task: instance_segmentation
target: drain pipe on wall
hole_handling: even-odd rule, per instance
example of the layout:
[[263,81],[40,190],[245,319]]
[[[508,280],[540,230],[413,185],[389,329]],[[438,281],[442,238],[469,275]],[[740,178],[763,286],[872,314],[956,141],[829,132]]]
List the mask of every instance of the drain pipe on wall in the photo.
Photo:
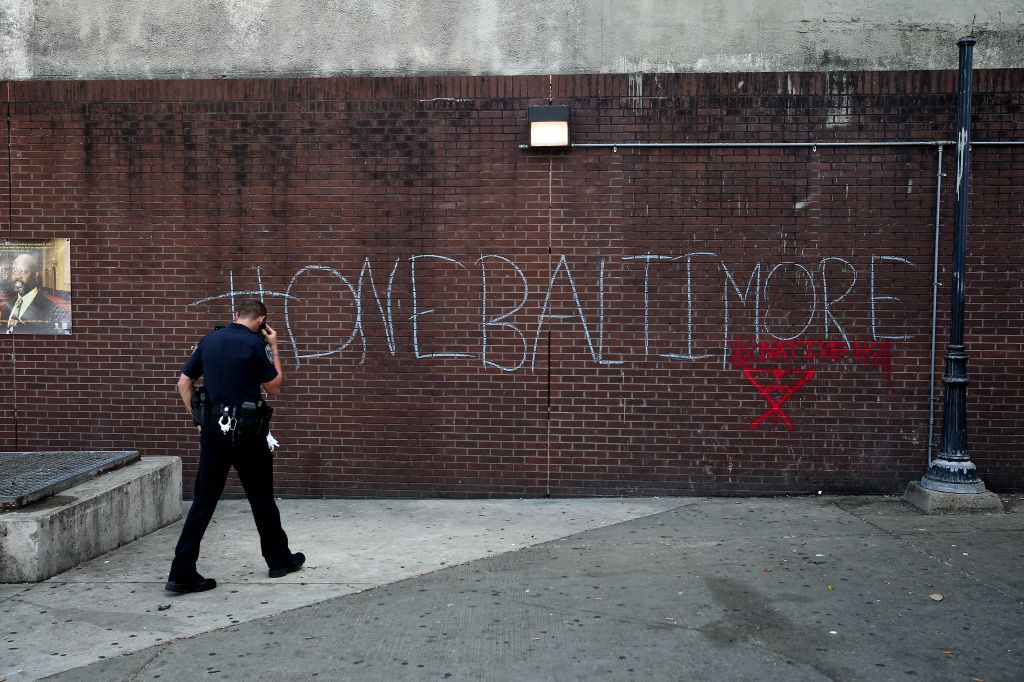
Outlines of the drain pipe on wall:
[[937,310],[940,233],[941,198],[942,182],[943,144],[937,147],[937,164],[935,213],[932,301],[931,338],[930,354],[929,413],[928,444],[927,449],[928,463],[929,467],[932,462],[935,423],[936,389],[935,380],[936,370]]

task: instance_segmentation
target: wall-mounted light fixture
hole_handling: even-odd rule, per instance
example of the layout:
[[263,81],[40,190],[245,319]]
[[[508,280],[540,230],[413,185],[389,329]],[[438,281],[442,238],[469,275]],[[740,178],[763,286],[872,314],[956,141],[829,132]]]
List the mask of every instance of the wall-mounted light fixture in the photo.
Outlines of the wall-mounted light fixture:
[[570,111],[568,106],[550,105],[546,106],[529,106],[530,140],[530,147],[569,147],[569,121]]

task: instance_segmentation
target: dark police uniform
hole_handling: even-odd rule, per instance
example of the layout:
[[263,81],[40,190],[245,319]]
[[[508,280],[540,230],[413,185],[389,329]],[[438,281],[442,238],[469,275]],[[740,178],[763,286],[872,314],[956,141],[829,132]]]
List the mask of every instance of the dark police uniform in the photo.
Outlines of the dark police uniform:
[[188,584],[198,576],[196,566],[201,542],[224,488],[229,469],[234,466],[251,507],[260,538],[262,554],[271,570],[287,566],[291,556],[286,535],[281,525],[279,511],[273,497],[272,456],[266,441],[266,433],[248,432],[236,428],[224,434],[218,422],[225,409],[236,417],[243,402],[258,403],[262,400],[261,385],[277,377],[270,348],[262,336],[252,332],[244,325],[233,323],[204,337],[180,371],[194,381],[203,375],[211,409],[205,423],[201,428],[199,468],[195,484],[194,500],[183,527],[169,575],[169,581]]

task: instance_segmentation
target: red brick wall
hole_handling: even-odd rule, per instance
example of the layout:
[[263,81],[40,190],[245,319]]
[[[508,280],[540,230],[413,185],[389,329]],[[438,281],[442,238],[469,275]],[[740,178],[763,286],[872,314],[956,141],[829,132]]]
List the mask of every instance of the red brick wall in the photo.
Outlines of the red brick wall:
[[[180,366],[199,336],[231,317],[229,291],[264,291],[284,344],[286,388],[275,404],[279,491],[288,496],[454,496],[730,494],[899,491],[926,470],[937,151],[931,147],[525,150],[527,106],[549,102],[571,105],[573,142],[933,140],[953,138],[956,74],[945,72],[841,74],[648,75],[641,84],[625,76],[132,82],[15,82],[5,89],[13,184],[2,174],[4,237],[73,239],[74,334],[71,338],[3,337],[0,364],[4,376],[0,446],[9,449],[139,449],[146,455],[178,455],[194,471],[197,443],[173,388]],[[1024,434],[1024,248],[1024,147],[976,147],[973,155],[966,313],[971,454],[990,489],[1024,487],[1020,445]],[[975,76],[975,140],[1024,139],[1024,73],[980,70]],[[944,155],[937,373],[948,338],[954,149]],[[935,442],[942,424],[939,384]]]

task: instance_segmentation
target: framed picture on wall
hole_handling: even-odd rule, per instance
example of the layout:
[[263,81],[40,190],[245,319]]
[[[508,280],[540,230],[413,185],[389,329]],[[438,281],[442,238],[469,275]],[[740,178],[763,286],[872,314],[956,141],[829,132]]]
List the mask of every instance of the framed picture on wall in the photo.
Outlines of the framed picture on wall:
[[70,238],[55,238],[46,240],[0,241],[0,332],[11,334],[69,335],[72,329]]

